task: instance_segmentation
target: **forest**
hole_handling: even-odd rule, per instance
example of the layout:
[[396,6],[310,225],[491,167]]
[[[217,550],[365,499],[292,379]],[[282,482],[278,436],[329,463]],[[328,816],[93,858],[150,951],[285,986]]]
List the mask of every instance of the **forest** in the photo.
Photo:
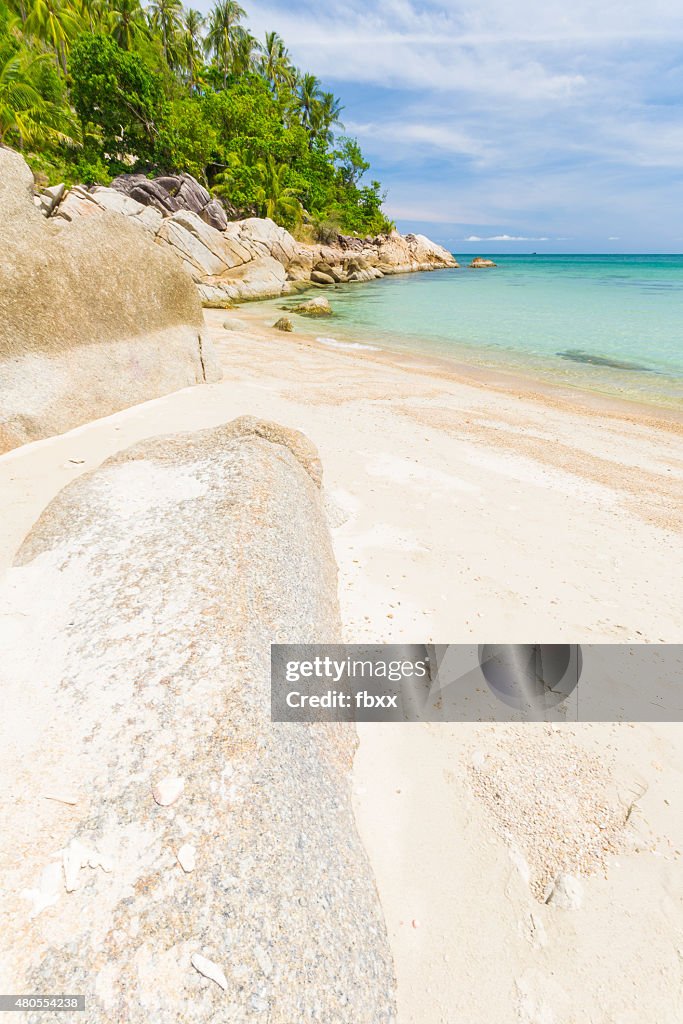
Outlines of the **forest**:
[[107,184],[120,173],[163,174],[185,172],[192,174],[224,202],[232,216],[267,216],[303,237],[311,236],[324,241],[341,232],[361,235],[385,233],[393,226],[382,211],[384,196],[379,181],[365,179],[369,168],[356,139],[344,135],[341,101],[314,76],[295,67],[283,39],[273,31],[258,41],[249,30],[244,9],[234,0],[219,0],[207,16],[175,0],[156,0],[143,7],[138,0],[0,0],[0,143],[20,150],[42,184]]

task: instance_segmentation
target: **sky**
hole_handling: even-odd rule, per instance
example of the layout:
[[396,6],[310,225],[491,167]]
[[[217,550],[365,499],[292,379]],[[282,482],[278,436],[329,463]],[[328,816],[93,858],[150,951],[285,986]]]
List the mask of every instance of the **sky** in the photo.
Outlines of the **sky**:
[[683,252],[683,3],[679,0],[496,0],[438,3],[413,0],[350,0],[332,5],[309,0],[242,0],[251,30],[260,40],[267,29],[280,32],[296,65],[317,75],[343,101],[345,134],[356,136],[387,192],[386,209],[401,231],[419,231],[460,252]]

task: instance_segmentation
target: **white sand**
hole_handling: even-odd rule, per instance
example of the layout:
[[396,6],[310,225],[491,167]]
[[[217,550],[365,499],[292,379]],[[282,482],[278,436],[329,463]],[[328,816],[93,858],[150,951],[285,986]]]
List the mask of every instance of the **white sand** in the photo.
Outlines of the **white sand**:
[[[470,380],[406,358],[389,360],[382,353],[339,350],[256,327],[250,336],[220,329],[229,313],[208,312],[226,372],[224,382],[179,392],[0,457],[0,491],[3,497],[0,567],[7,566],[32,523],[61,486],[141,438],[212,426],[247,412],[305,430],[321,451],[340,575],[340,593],[347,640],[358,641],[681,641],[681,427],[651,414],[586,402],[583,414],[570,394],[534,395],[468,374]],[[533,900],[522,860],[494,830],[466,775],[472,751],[493,752],[506,734],[503,726],[364,726],[354,772],[358,821],[376,873],[399,973],[399,1024],[655,1024],[679,1024],[683,1016],[683,870],[683,728],[676,726],[562,726],[585,749],[601,754],[621,799],[642,793],[633,816],[640,850],[607,858],[607,873],[583,881],[583,907],[567,911]],[[564,739],[542,726],[528,728],[551,743]],[[244,307],[237,315],[258,325],[258,307]]]

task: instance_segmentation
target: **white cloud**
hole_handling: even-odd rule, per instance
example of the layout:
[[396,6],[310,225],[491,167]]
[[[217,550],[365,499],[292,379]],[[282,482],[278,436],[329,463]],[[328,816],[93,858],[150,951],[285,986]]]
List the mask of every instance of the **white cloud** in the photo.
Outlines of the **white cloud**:
[[541,241],[550,241],[549,237],[545,236],[532,237],[530,236],[513,236],[506,234],[501,234],[483,237],[475,235],[471,235],[460,240],[464,242],[487,242],[491,241],[504,242]]

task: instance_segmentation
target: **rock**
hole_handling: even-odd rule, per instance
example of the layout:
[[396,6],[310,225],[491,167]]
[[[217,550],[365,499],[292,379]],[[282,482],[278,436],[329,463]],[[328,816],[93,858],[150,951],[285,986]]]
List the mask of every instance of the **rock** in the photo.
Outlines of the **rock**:
[[332,276],[316,270],[311,272],[311,280],[324,285],[335,285],[335,280]]
[[287,276],[290,281],[309,281],[312,269],[312,257],[308,254],[302,254],[294,257],[287,265]]
[[291,319],[284,316],[279,318],[273,326],[276,329],[285,332],[293,332],[293,325]]
[[239,222],[239,234],[241,242],[251,248],[255,255],[269,256],[275,259],[285,267],[297,257],[299,248],[294,238],[290,233],[267,218],[249,218]]
[[196,848],[191,844],[183,844],[179,849],[176,854],[178,862],[185,873],[190,873],[196,868]]
[[316,317],[328,316],[332,314],[332,310],[329,301],[326,297],[317,297],[291,307],[291,311],[305,316]]
[[571,910],[580,909],[583,904],[583,887],[579,879],[569,873],[561,873],[555,880],[549,894],[546,898],[546,903],[564,909]]
[[238,318],[233,318],[223,322],[223,329],[230,331],[244,331],[248,330],[249,326],[247,322]]
[[185,783],[183,778],[174,776],[166,776],[152,786],[152,794],[156,803],[162,807],[170,806],[178,800],[184,791]]
[[254,258],[249,262],[210,279],[211,284],[219,286],[226,295],[234,299],[249,300],[272,298],[282,295],[286,284],[286,271],[279,261],[269,256]]
[[228,982],[224,971],[216,964],[200,954],[194,952],[191,957],[192,966],[201,974],[205,977],[215,982],[224,991],[228,989]]
[[104,211],[84,189],[72,189],[58,209],[78,207],[87,214],[46,220],[33,204],[31,173],[19,154],[0,148],[0,452],[58,433],[132,405],[220,375],[194,286],[176,259],[164,253],[130,217]]
[[314,266],[314,271],[315,271],[326,276],[336,283],[340,282],[341,276],[339,269],[321,261]]
[[201,219],[215,229],[220,231],[224,231],[228,224],[228,220],[226,212],[222,205],[216,200],[211,200],[200,212]]
[[[90,1021],[105,1024],[133,1021],[223,1024],[251,1019],[253,997],[267,1001],[272,1024],[306,1021],[388,1024],[395,1014],[393,970],[384,920],[371,870],[355,827],[349,776],[356,739],[352,724],[296,726],[270,721],[270,640],[336,642],[340,636],[336,567],[323,505],[319,456],[309,441],[297,432],[248,417],[207,431],[143,441],[63,488],[36,523],[0,586],[0,608],[11,601],[14,614],[0,616],[0,691],[9,694],[8,682],[36,694],[36,708],[24,702],[21,728],[37,739],[22,767],[22,798],[39,808],[46,778],[68,778],[89,797],[68,811],[70,836],[113,856],[113,873],[91,870],[37,935],[19,884],[1,894],[2,931],[11,941],[12,979],[18,991],[83,991]],[[0,859],[32,882],[46,864],[45,816],[36,813],[0,835]],[[182,804],[160,809],[151,799],[148,781],[168,775],[186,779]],[[197,846],[197,867],[188,874],[175,866],[175,850],[184,842]],[[206,965],[202,956],[224,974],[225,990],[202,980]],[[52,726],[49,745],[37,727],[48,707]],[[18,729],[18,709],[6,699],[2,716]]]
[[495,267],[498,265],[490,259],[480,257],[476,257],[472,259],[469,265],[469,268],[477,269],[480,268],[488,268]]

